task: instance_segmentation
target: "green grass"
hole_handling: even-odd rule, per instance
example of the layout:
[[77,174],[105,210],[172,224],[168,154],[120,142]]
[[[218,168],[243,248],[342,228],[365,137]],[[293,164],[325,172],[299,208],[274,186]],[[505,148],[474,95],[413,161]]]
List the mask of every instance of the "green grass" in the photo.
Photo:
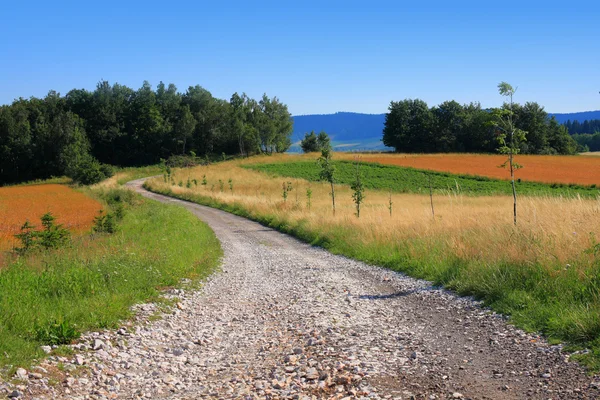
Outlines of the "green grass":
[[[319,231],[310,229],[302,220],[294,221],[271,214],[260,214],[245,208],[238,203],[226,204],[209,197],[191,193],[174,194],[170,189],[163,189],[147,183],[146,187],[152,191],[221,209],[256,221],[264,225],[292,235],[308,243],[325,248],[331,252],[407,274],[414,277],[426,279],[463,295],[473,296],[494,310],[509,316],[512,323],[528,331],[542,332],[551,341],[567,342],[573,349],[586,347],[591,349],[590,354],[576,356],[578,360],[592,371],[600,371],[600,254],[586,253],[571,261],[569,269],[558,262],[550,264],[533,261],[520,263],[508,259],[493,261],[458,256],[448,246],[447,238],[443,237],[433,239],[414,238],[400,242],[367,242],[351,228],[342,224],[329,226]],[[515,231],[514,239],[525,248],[536,239],[535,233]],[[467,233],[474,235],[478,232]]]
[[[510,182],[477,176],[463,175],[421,170],[408,167],[391,166],[372,163],[361,163],[360,170],[362,174],[364,186],[368,189],[391,190],[395,192],[424,194],[429,193],[429,177],[431,177],[431,184],[434,192],[453,193],[458,193],[466,195],[504,195],[512,193]],[[549,184],[525,181],[516,182],[517,194],[541,196],[571,196],[594,197],[600,195],[600,190],[594,186],[558,184]],[[314,181],[318,180],[319,168],[316,162],[299,161],[295,162],[264,164],[254,164],[242,165],[246,168],[266,173],[272,176],[298,178]],[[336,168],[336,182],[342,184],[352,184],[355,174],[355,167],[353,163],[348,161],[333,161]]]
[[131,316],[130,308],[133,304],[157,299],[161,288],[177,286],[182,278],[198,279],[206,276],[216,268],[222,253],[219,243],[210,228],[185,209],[144,199],[123,189],[111,189],[107,191],[91,191],[92,195],[110,203],[126,203],[125,214],[115,234],[76,239],[72,245],[60,250],[37,253],[12,260],[0,270],[0,366],[8,369],[8,373],[17,366],[26,366],[43,355],[40,345],[68,342],[84,331],[118,326],[118,322]]

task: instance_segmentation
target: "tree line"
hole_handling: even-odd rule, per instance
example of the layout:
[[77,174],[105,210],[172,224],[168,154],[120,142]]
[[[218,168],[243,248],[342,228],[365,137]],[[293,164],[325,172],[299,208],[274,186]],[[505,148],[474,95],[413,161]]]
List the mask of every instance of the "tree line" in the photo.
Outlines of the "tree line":
[[173,155],[190,153],[201,156],[284,152],[291,146],[292,120],[287,107],[276,97],[269,98],[265,93],[259,101],[235,92],[228,101],[213,97],[210,92],[198,85],[189,87],[183,94],[173,85],[160,82],[155,91],[146,80],[138,90],[101,80],[93,91],[74,89],[63,96],[51,90],[45,98],[16,99],[11,105],[0,106],[0,185],[10,183],[66,175],[84,183],[98,180],[110,173],[108,165],[121,166],[137,166],[154,164]]
[[[429,107],[425,101],[418,99],[408,99],[401,101],[391,101],[385,120],[383,135],[383,142],[386,146],[395,148],[396,152],[419,153],[461,152],[494,153],[498,149],[497,111],[507,110],[509,105],[505,104],[499,109],[483,109],[479,103],[461,104],[455,101],[447,101],[435,107]],[[568,132],[566,127],[560,124],[554,117],[550,117],[543,107],[534,102],[528,102],[522,105],[516,103],[512,105],[512,112],[516,129],[526,132],[526,140],[520,143],[519,153],[527,154],[575,154],[578,150],[578,145]]]
[[564,124],[567,129],[579,146],[581,151],[600,151],[600,120],[596,119],[597,120],[586,120],[582,123],[575,121],[568,120]]

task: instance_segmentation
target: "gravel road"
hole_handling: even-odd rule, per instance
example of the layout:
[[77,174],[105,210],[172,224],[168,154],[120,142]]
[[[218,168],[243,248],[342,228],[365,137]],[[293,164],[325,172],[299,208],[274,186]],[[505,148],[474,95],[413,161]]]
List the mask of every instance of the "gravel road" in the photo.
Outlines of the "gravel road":
[[[128,184],[145,196],[164,202],[182,205],[210,225],[221,242],[225,253],[221,272],[214,274],[200,290],[173,290],[168,293],[178,302],[175,308],[160,319],[148,318],[156,308],[151,304],[138,306],[139,313],[135,323],[116,332],[100,332],[87,334],[77,346],[76,356],[53,357],[36,369],[18,372],[24,380],[18,387],[5,385],[4,390],[30,398],[149,398],[196,399],[200,398],[239,399],[528,399],[590,399],[600,397],[600,381],[587,375],[576,363],[569,362],[559,346],[551,346],[538,336],[526,334],[506,323],[505,319],[480,307],[477,303],[433,287],[428,283],[328,253],[253,222],[221,211],[149,193],[141,189],[141,180]],[[45,375],[60,363],[69,373],[59,385],[50,386]]]

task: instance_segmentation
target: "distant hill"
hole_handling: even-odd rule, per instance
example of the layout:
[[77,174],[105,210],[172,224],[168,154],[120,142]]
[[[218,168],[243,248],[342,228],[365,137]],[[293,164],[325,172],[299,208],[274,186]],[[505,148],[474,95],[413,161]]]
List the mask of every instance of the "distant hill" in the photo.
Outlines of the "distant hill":
[[[305,133],[313,131],[317,133],[324,131],[330,135],[335,149],[339,151],[366,150],[392,150],[383,145],[381,141],[385,118],[385,114],[366,114],[347,112],[338,112],[334,114],[322,114],[294,116],[294,129],[292,139],[294,143],[290,151],[300,151],[299,143]],[[561,124],[568,120],[581,122],[592,119],[600,119],[600,110],[574,113],[561,113],[553,114]]]
[[591,120],[600,119],[600,110],[595,111],[589,111],[573,113],[562,113],[550,114],[555,116],[558,122],[563,123],[569,120],[574,121],[583,122],[586,120]]

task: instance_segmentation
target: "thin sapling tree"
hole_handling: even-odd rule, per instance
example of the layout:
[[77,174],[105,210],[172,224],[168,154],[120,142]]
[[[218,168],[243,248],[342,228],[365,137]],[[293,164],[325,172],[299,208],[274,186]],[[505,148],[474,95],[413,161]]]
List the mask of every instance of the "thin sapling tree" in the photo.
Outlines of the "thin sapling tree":
[[331,191],[330,193],[332,200],[333,215],[335,216],[335,189],[334,185],[335,181],[335,167],[332,162],[332,156],[330,148],[325,148],[321,150],[321,155],[317,161],[321,169],[319,176],[320,180],[330,182]]
[[360,162],[357,160],[355,164],[355,178],[351,185],[351,188],[353,192],[352,195],[353,200],[356,206],[356,212],[355,214],[359,219],[360,215],[360,207],[363,202],[365,197],[364,190],[364,184],[362,183],[360,171]]
[[507,159],[500,167],[509,169],[510,174],[513,198],[513,220],[515,227],[517,224],[517,197],[514,174],[516,170],[523,167],[514,161],[515,155],[519,153],[521,144],[526,141],[526,131],[517,128],[515,122],[515,116],[513,99],[516,89],[506,82],[501,82],[498,86],[500,95],[507,97],[509,101],[500,109],[495,110],[495,120],[494,125],[496,129],[497,137],[500,146],[497,150],[502,154],[507,155]]

